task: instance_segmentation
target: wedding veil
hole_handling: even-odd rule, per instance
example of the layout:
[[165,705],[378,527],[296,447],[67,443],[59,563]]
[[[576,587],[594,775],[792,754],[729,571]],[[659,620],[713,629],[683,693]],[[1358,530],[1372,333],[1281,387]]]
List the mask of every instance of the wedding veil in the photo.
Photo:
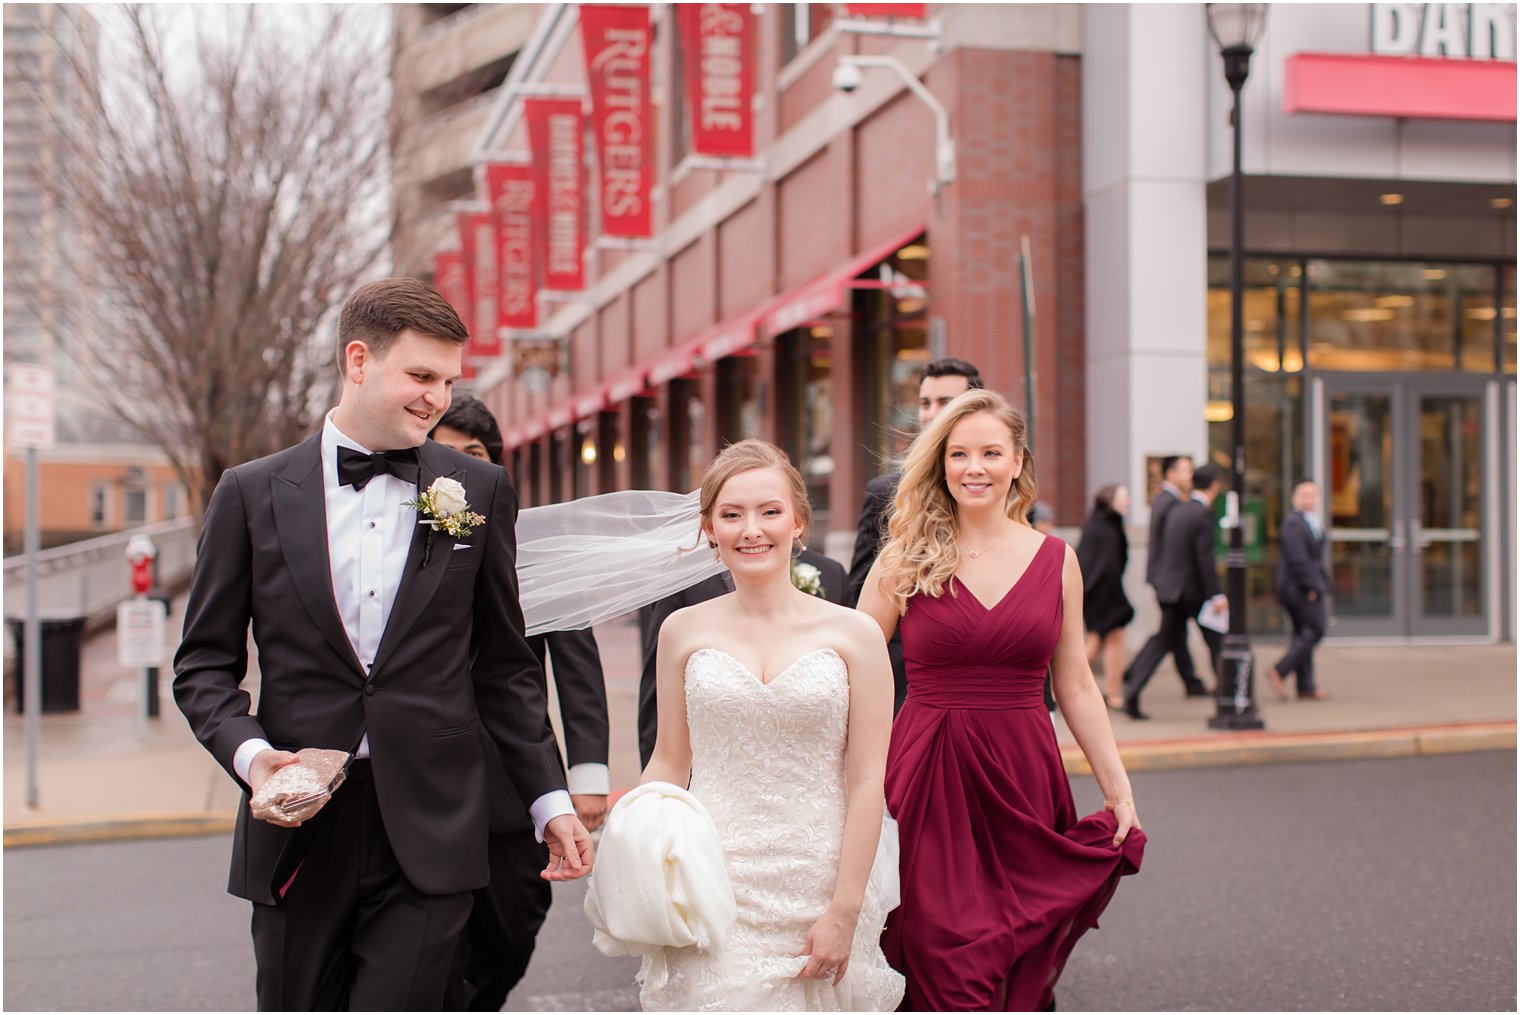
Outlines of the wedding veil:
[[633,489],[521,510],[517,520],[517,567],[521,602],[528,634],[581,629],[644,606],[725,570],[700,531],[698,490],[687,494]]

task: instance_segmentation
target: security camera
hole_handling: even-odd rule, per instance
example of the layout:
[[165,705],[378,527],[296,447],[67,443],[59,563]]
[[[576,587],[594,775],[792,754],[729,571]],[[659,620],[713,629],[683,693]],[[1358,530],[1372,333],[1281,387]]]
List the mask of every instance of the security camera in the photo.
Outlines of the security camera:
[[860,67],[846,63],[841,63],[835,67],[832,77],[833,87],[847,94],[852,93],[863,84],[863,75]]

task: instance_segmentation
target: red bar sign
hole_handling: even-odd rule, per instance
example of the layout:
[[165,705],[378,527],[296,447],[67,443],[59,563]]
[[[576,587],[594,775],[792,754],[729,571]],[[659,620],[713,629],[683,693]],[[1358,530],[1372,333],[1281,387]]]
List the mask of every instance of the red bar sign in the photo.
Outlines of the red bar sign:
[[583,260],[585,233],[583,171],[584,133],[580,99],[570,98],[529,98],[524,103],[533,158],[534,220],[542,242],[535,245],[543,252],[543,287],[550,290],[581,291],[586,287]]
[[644,238],[652,236],[650,197],[652,181],[652,111],[649,87],[651,34],[649,11],[645,5],[582,5],[580,9],[581,27],[593,110],[593,129],[599,151],[601,234],[609,237]]
[[471,286],[471,315],[463,318],[471,336],[466,356],[483,357],[498,356],[501,352],[501,343],[496,333],[499,292],[499,277],[494,229],[490,212],[462,212],[458,216],[462,255]]
[[725,157],[747,158],[753,156],[753,89],[754,17],[749,4],[683,4],[678,6],[692,128],[692,151],[697,154]]
[[537,327],[536,296],[533,252],[533,185],[531,167],[525,164],[492,163],[486,166],[487,190],[497,237],[498,262],[500,267],[498,329],[531,329]]
[[861,17],[878,17],[923,19],[926,15],[927,4],[915,3],[857,3],[844,5],[848,14]]

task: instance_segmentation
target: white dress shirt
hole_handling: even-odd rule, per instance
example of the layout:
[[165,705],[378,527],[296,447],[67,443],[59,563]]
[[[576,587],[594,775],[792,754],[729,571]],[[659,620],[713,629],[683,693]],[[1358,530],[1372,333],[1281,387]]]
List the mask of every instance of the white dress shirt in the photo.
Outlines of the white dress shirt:
[[[334,410],[327,415],[321,439],[321,448],[328,548],[333,592],[339,615],[356,656],[366,672],[372,667],[394,603],[417,522],[416,511],[404,503],[417,497],[417,486],[388,473],[376,474],[361,490],[338,482],[337,454],[340,447],[372,453],[346,435],[333,422]],[[529,805],[537,837],[542,841],[544,825],[556,815],[575,812],[566,790],[554,790]],[[242,743],[234,755],[234,769],[246,784],[253,756],[272,746],[260,737]],[[361,759],[371,756],[367,731],[361,739],[354,757]]]

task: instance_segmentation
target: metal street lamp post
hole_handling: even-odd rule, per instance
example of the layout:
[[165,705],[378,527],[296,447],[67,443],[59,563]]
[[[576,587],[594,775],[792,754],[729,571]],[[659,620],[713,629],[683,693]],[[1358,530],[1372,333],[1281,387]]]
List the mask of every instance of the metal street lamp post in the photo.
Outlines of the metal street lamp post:
[[1233,166],[1231,180],[1231,252],[1230,256],[1231,334],[1232,469],[1225,521],[1229,527],[1229,548],[1226,557],[1229,628],[1222,645],[1220,678],[1216,699],[1216,714],[1208,721],[1211,728],[1225,730],[1258,729],[1265,727],[1254,705],[1252,659],[1246,621],[1246,559],[1240,509],[1245,487],[1245,404],[1243,378],[1243,207],[1241,91],[1249,73],[1250,60],[1265,19],[1265,3],[1229,4],[1210,3],[1206,5],[1209,30],[1223,57],[1225,76],[1233,95],[1232,120]]

